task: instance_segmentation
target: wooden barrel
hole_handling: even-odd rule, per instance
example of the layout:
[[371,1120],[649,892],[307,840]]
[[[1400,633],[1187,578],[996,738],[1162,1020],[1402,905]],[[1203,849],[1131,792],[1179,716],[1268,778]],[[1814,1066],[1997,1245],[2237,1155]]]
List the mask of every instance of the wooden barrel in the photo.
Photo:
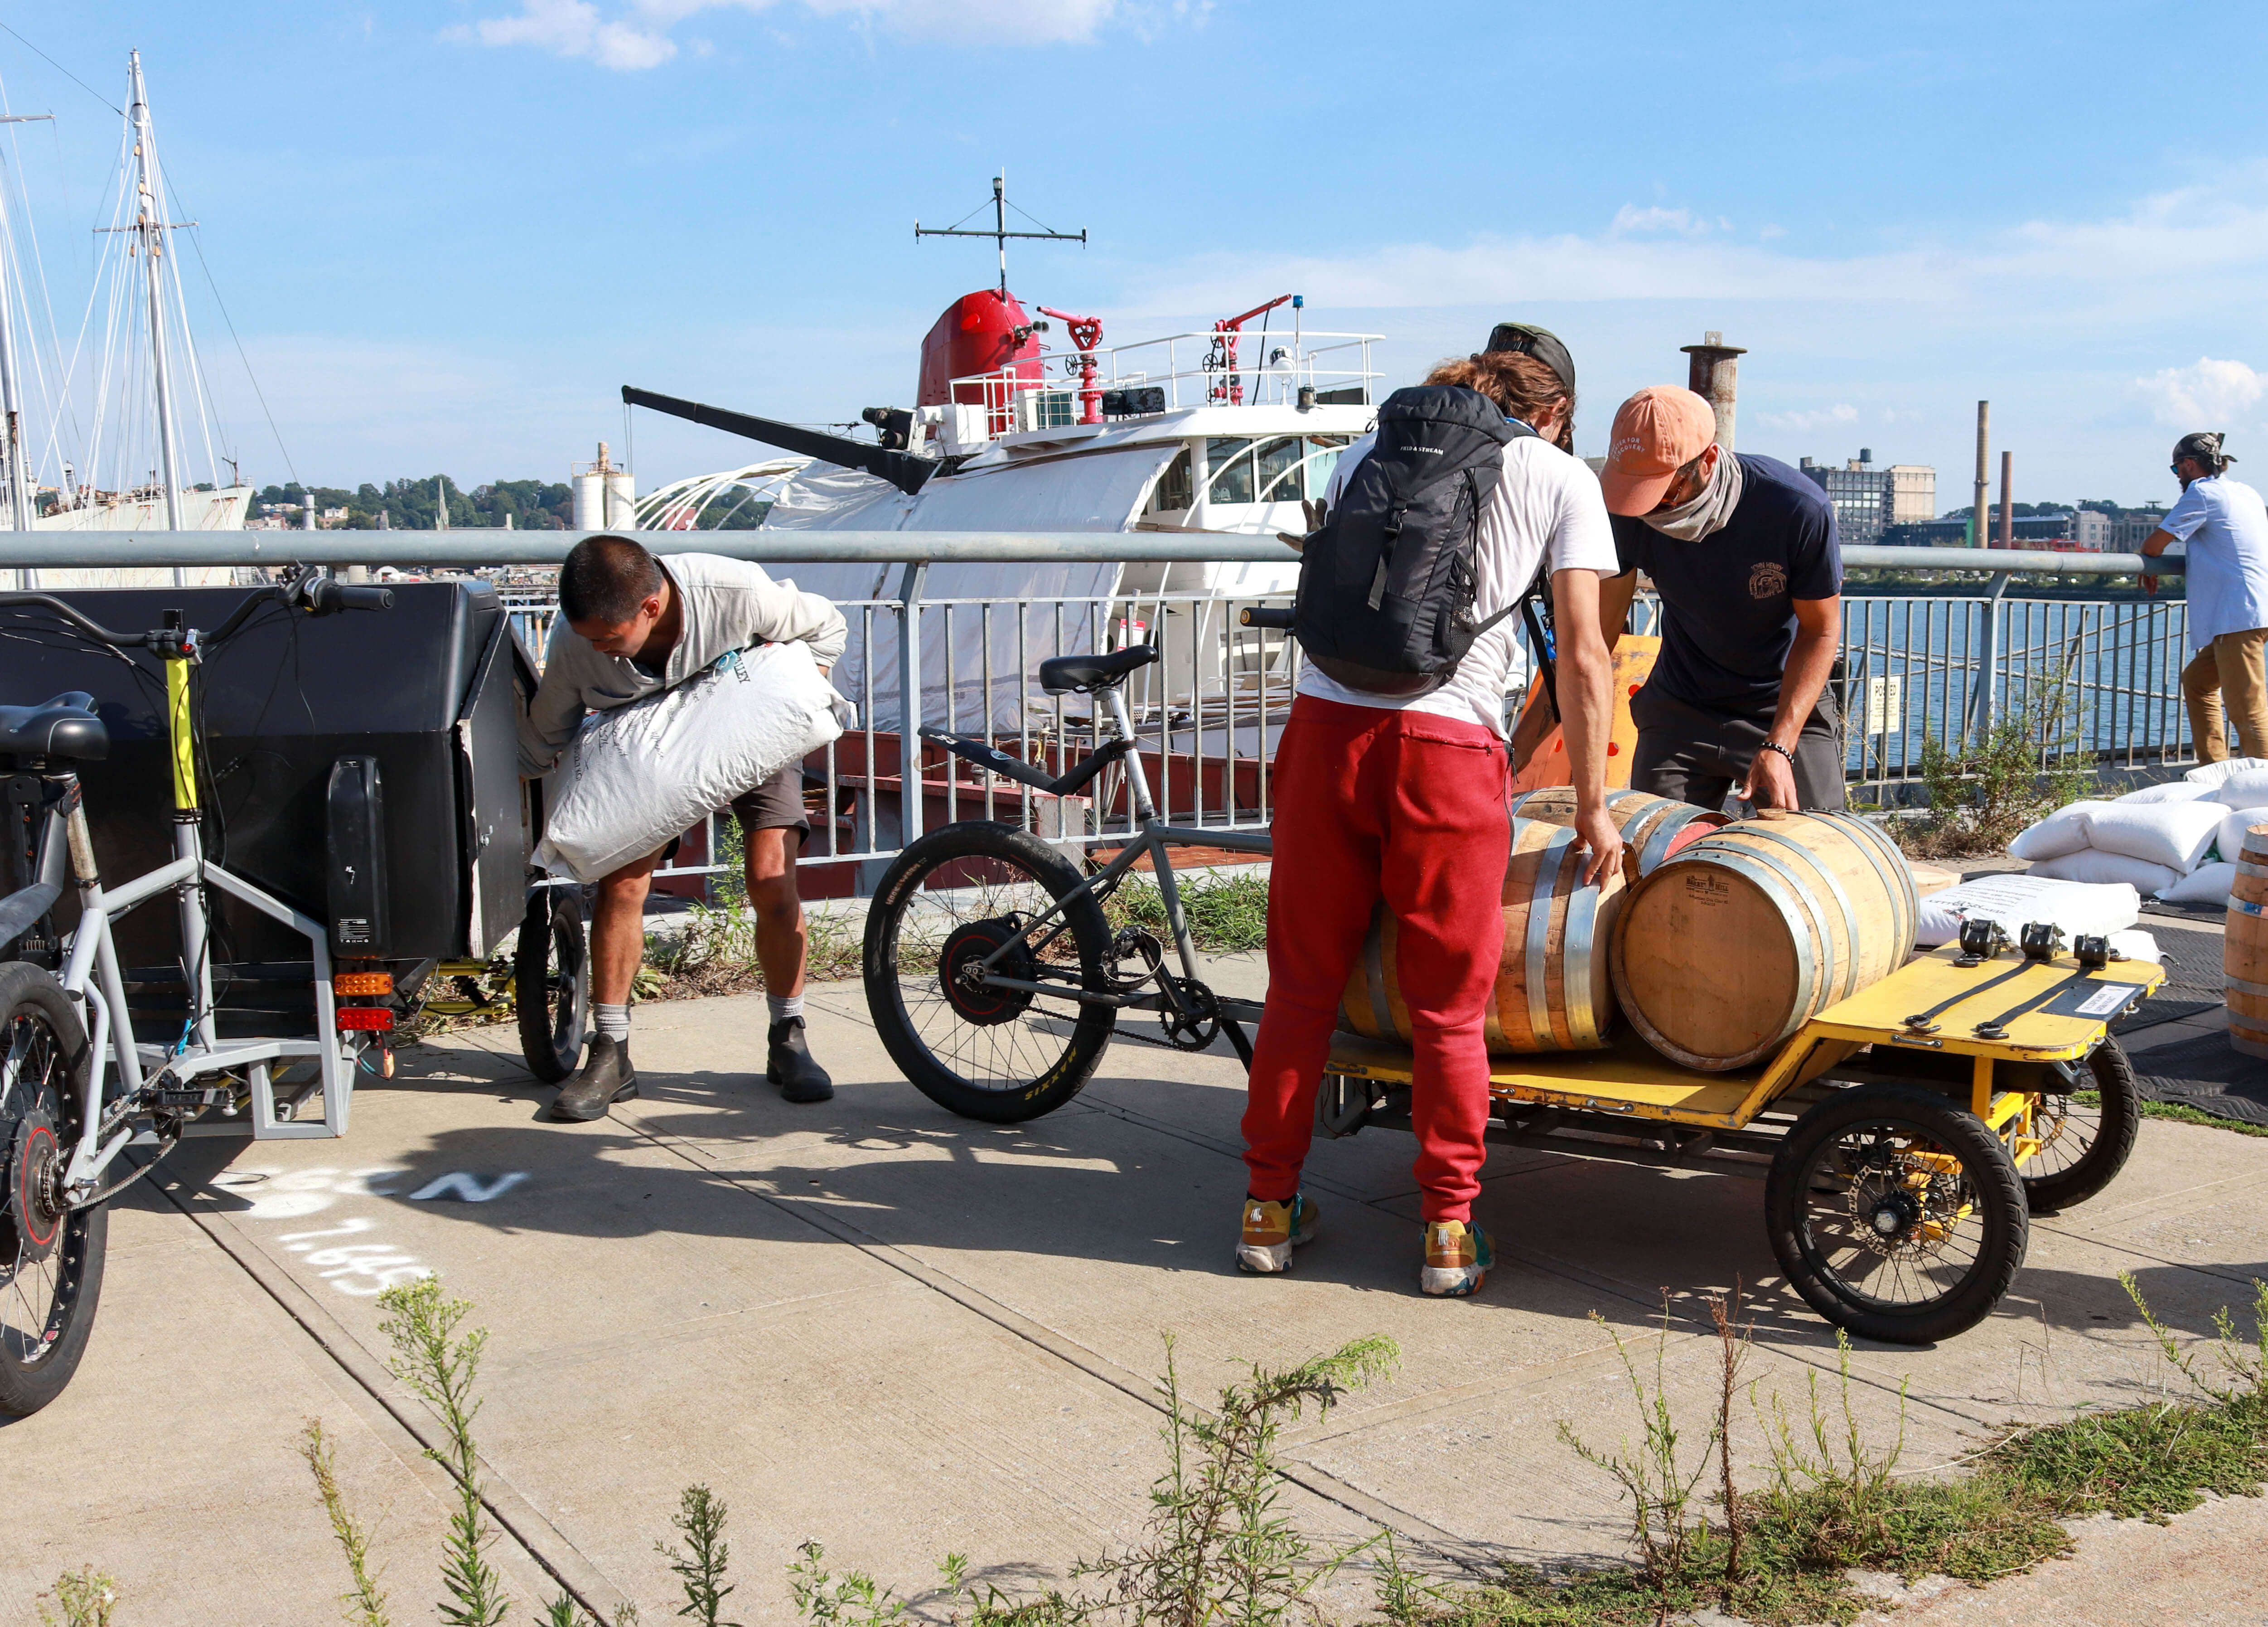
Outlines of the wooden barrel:
[[[1587,858],[1572,829],[1517,817],[1502,891],[1504,933],[1498,975],[1487,1005],[1485,1036],[1491,1053],[1512,1054],[1601,1049],[1607,1044],[1616,1012],[1605,950],[1625,894],[1620,871],[1593,887],[1580,882]],[[1397,968],[1400,922],[1381,905],[1343,998],[1342,1017],[1348,1028],[1371,1037],[1411,1039],[1412,1030]]]
[[[1620,832],[1643,877],[1679,850],[1729,821],[1727,816],[1697,806],[1626,788],[1606,792],[1608,816]],[[1538,820],[1555,826],[1572,827],[1577,817],[1576,796],[1572,787],[1550,786],[1525,792],[1514,797],[1510,808],[1514,816]]]
[[1638,883],[1621,913],[1609,959],[1620,1007],[1646,1040],[1670,1060],[1705,1071],[1725,1071],[1760,1059],[1822,1010],[1874,983],[1902,964],[1914,942],[1918,898],[1904,859],[1885,833],[1855,814],[1771,812],[1729,824],[1685,848]]
[[2245,833],[2232,887],[2224,944],[2224,961],[2229,1039],[2232,1048],[2243,1056],[2268,1058],[2268,824],[2250,826]]

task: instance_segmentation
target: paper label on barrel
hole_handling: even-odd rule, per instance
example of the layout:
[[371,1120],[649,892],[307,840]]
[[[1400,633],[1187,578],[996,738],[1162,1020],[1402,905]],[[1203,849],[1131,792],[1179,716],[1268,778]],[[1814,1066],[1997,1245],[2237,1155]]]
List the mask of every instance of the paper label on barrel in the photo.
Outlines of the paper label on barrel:
[[1689,898],[1713,901],[1729,899],[1732,889],[1723,879],[1712,872],[1689,873],[1683,880]]

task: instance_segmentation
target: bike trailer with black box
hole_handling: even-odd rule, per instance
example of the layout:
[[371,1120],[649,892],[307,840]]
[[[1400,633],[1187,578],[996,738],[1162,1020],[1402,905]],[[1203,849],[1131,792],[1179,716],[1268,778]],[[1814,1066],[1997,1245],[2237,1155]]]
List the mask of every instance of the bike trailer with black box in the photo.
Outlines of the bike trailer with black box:
[[[481,986],[487,962],[530,912],[567,911],[553,957],[580,983],[580,900],[532,888],[527,858],[541,828],[540,789],[519,782],[515,733],[538,674],[499,597],[485,582],[462,580],[389,584],[394,606],[384,615],[311,617],[264,608],[190,669],[205,847],[212,860],[328,926],[328,949],[346,987],[338,1019],[366,1026],[381,1051],[393,1027],[437,994],[455,1009],[511,1004]],[[89,693],[110,737],[108,757],[80,767],[96,857],[107,874],[142,874],[173,857],[166,810],[173,765],[162,664],[144,654],[108,650],[77,637],[36,606],[0,607],[0,703],[30,703],[67,689]],[[316,1016],[305,939],[241,900],[214,895],[211,951],[215,1014],[221,1033],[313,1033]],[[144,909],[114,925],[138,1039],[162,1042],[178,1034],[188,1014],[179,937],[169,911]],[[55,596],[107,628],[158,627],[174,612],[188,629],[218,627],[246,600],[247,587],[72,590]],[[543,1077],[564,1077],[556,1055],[580,1040],[580,999],[569,999],[556,1024],[541,1000],[521,1027],[572,1027],[530,1056]],[[77,903],[66,894],[53,916],[58,936],[72,931]],[[8,857],[20,875],[30,851],[19,842]],[[40,945],[28,939],[13,953],[38,960]]]

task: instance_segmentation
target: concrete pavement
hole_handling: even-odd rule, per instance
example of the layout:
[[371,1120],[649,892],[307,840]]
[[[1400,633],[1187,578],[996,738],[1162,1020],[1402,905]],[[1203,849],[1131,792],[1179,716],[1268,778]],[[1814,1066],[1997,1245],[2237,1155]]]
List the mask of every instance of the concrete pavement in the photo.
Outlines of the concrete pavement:
[[[1086,1093],[1049,1119],[1002,1128],[953,1118],[895,1077],[851,984],[814,992],[813,1042],[840,1086],[833,1103],[790,1108],[762,1083],[763,1005],[753,997],[639,1007],[634,1044],[644,1094],[597,1125],[548,1124],[505,1027],[469,1031],[405,1052],[398,1079],[363,1085],[344,1143],[192,1144],[117,1215],[109,1283],[87,1365],[60,1402],[0,1432],[0,1480],[11,1540],[0,1551],[0,1618],[35,1620],[29,1600],[63,1568],[90,1561],[122,1580],[121,1625],[328,1621],[343,1575],[293,1446],[304,1417],[323,1417],[358,1506],[378,1513],[400,1621],[425,1618],[447,1485],[417,1452],[431,1423],[386,1373],[375,1296],[387,1284],[435,1270],[491,1330],[480,1428],[502,1563],[525,1609],[563,1581],[601,1609],[630,1598],[655,1620],[674,1608],[674,1587],[654,1548],[686,1483],[705,1480],[731,1506],[737,1610],[750,1623],[792,1620],[781,1570],[804,1539],[915,1596],[949,1550],[1003,1586],[1049,1576],[1138,1532],[1160,1459],[1153,1384],[1172,1333],[1186,1391],[1204,1401],[1251,1361],[1290,1362],[1373,1332],[1402,1344],[1399,1377],[1291,1433],[1294,1509],[1325,1537],[1390,1524],[1448,1564],[1618,1555],[1622,1527],[1610,1490],[1555,1440],[1559,1419],[1604,1442],[1633,1426],[1609,1329],[1652,1353],[1665,1290],[1677,1315],[1662,1356],[1666,1382],[1697,1425],[1713,1382],[1714,1348],[1691,1327],[1699,1293],[1756,1284],[1751,1376],[1793,1401],[1835,1362],[1832,1334],[1778,1284],[1754,1182],[1497,1151],[1480,1210],[1504,1261],[1476,1301],[1432,1302],[1414,1294],[1418,1219],[1408,1137],[1380,1131],[1318,1145],[1309,1171],[1325,1231],[1287,1279],[1244,1279],[1226,1262],[1240,1197],[1241,1075],[1225,1045],[1195,1057],[1140,1041],[1155,1023],[1130,1018]],[[1888,1439],[1907,1382],[1907,1464],[1949,1463],[1993,1425],[2131,1395],[2149,1370],[2141,1329],[2115,1279],[2128,1270],[2173,1326],[2200,1334],[2268,1268],[2268,1140],[2150,1121],[2127,1174],[2094,1204],[2035,1225],[2028,1268],[1997,1317],[1940,1349],[1854,1351],[1860,1412]],[[2194,1587],[2225,1541],[2255,1555],[2268,1522],[2250,1501],[2198,1515]],[[2068,1613],[2088,1569],[2083,1557],[2021,1584]],[[1257,983],[1250,961],[1219,968],[1222,987]],[[2177,1539],[2119,1528],[2118,1545]]]

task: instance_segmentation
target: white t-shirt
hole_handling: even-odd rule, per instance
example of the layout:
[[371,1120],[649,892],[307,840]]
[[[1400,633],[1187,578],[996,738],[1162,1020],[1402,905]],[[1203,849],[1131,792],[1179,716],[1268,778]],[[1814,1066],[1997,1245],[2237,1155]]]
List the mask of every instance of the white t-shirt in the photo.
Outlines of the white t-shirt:
[[2219,635],[2268,627],[2268,514],[2260,494],[2251,486],[2223,475],[2193,481],[2160,523],[2160,527],[2186,543],[2186,592],[2192,645],[2199,650]]
[[[1588,569],[1607,578],[1621,571],[1600,483],[1584,462],[1535,437],[1521,437],[1503,447],[1503,475],[1479,524],[1476,547],[1476,615],[1483,621],[1513,605],[1532,578],[1547,547],[1551,571]],[[1503,739],[1505,698],[1528,672],[1519,644],[1520,618],[1515,612],[1477,637],[1448,684],[1414,698],[1384,696],[1348,688],[1308,663],[1296,692],[1341,703],[1419,711],[1479,723]],[[1339,460],[1327,488],[1326,503],[1335,509],[1355,468],[1374,445],[1375,432],[1354,443]]]

